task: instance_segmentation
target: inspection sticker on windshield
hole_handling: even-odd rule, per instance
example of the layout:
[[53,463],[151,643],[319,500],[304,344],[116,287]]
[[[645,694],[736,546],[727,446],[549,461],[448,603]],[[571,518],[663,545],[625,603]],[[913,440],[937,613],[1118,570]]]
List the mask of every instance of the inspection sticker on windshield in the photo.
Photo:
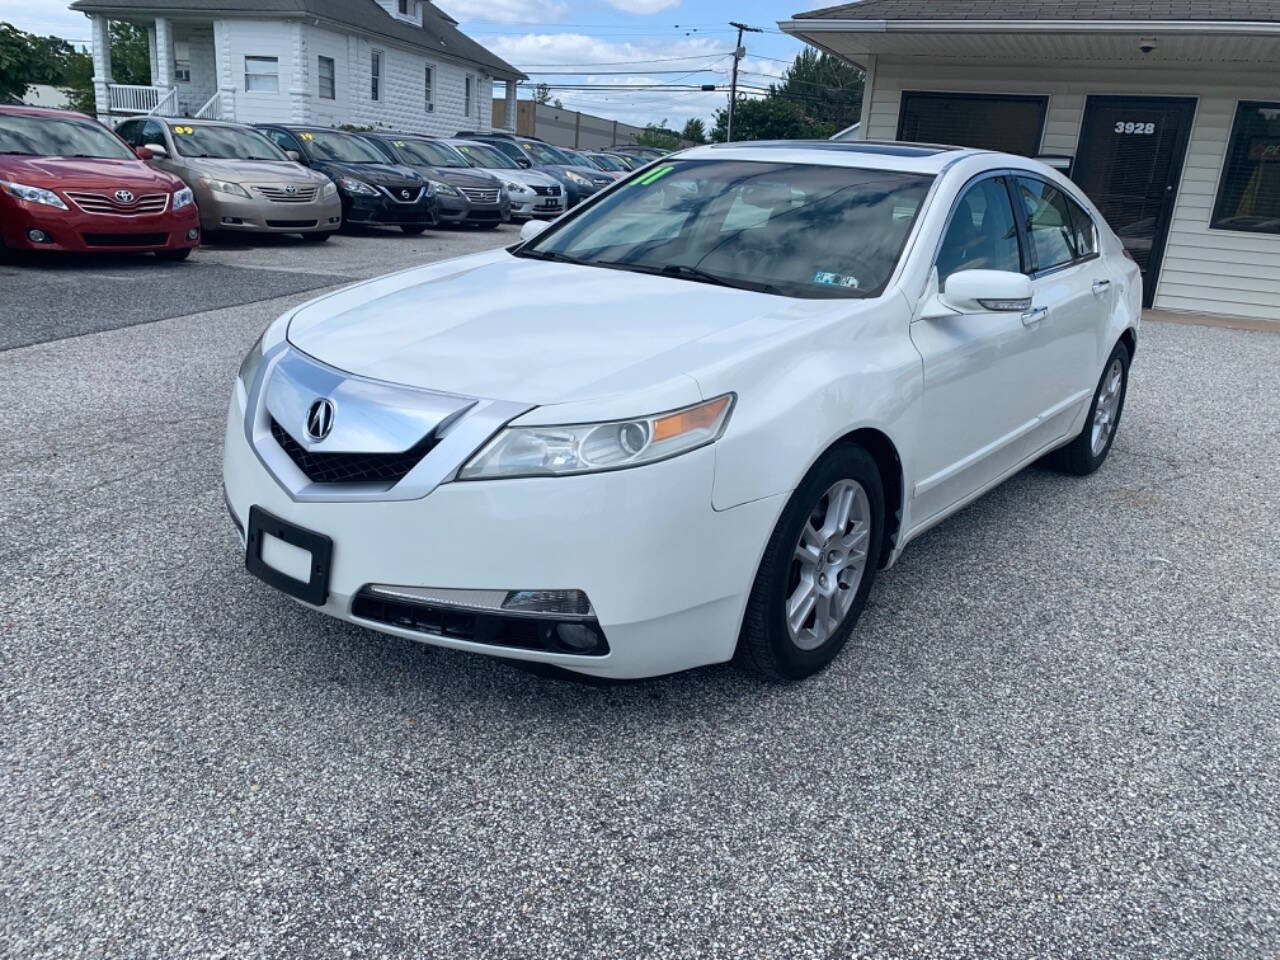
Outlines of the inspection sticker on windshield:
[[857,289],[859,285],[857,278],[853,276],[839,274],[832,272],[819,271],[814,276],[813,283],[817,284],[837,286]]

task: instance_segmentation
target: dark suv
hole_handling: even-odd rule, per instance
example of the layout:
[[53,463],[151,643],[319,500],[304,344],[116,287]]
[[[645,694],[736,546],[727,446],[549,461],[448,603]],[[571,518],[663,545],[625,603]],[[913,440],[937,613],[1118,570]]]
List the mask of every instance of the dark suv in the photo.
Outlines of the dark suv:
[[491,229],[510,219],[510,202],[501,182],[492,175],[473,169],[466,159],[451,146],[418,135],[369,133],[362,135],[390,162],[412,168],[426,177],[437,199],[439,220],[446,223],[470,224]]
[[343,225],[398,225],[405,233],[417,234],[438,222],[437,200],[427,179],[413,169],[390,162],[368,141],[361,137],[331,129],[290,125],[260,124],[259,128],[292,158],[329,176],[337,184],[343,207]]

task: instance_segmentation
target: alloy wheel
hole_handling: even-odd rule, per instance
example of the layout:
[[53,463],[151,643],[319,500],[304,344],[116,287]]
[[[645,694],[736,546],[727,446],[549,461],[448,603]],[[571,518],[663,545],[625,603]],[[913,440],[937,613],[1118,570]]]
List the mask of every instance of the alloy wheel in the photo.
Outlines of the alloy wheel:
[[1121,360],[1117,358],[1112,362],[1105,375],[1100,386],[1093,419],[1091,435],[1091,450],[1094,457],[1100,456],[1111,438],[1119,413],[1124,374]]
[[871,509],[866,491],[857,481],[845,479],[834,484],[820,497],[806,517],[795,547],[788,581],[785,616],[791,641],[801,650],[812,650],[822,646],[836,631],[853,604],[864,574],[871,531]]

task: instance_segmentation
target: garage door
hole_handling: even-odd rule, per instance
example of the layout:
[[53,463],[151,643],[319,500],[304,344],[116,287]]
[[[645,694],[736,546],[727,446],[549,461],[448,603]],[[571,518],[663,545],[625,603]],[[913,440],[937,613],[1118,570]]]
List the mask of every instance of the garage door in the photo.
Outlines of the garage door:
[[1005,95],[903,91],[901,98],[898,132],[898,140],[966,146],[1032,156],[1039,153],[1049,97]]

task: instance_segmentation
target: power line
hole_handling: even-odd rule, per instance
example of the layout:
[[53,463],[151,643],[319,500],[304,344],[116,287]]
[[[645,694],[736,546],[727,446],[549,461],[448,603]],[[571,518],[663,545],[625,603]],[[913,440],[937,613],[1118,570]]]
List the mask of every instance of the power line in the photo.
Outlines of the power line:
[[551,67],[562,66],[573,67],[596,66],[608,66],[683,61],[713,58],[721,58],[731,55],[731,51],[705,53],[704,54],[679,57],[656,58],[633,60],[570,63],[566,62],[552,63],[532,63],[522,65],[522,69],[533,67]]

